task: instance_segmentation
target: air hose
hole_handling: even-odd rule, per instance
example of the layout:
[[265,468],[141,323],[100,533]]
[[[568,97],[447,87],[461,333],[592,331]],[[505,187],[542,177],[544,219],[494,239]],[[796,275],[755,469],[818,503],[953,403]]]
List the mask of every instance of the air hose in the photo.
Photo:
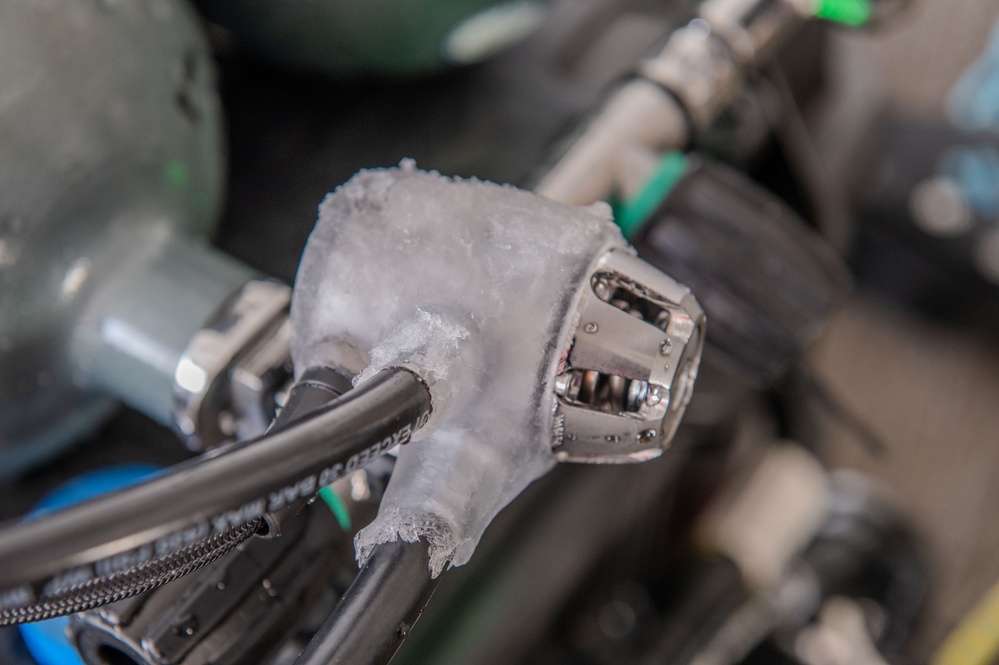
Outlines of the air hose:
[[262,519],[258,518],[220,534],[212,536],[166,556],[91,580],[62,592],[41,598],[31,604],[0,610],[0,625],[7,626],[46,620],[86,611],[148,591],[185,576],[220,558],[259,531],[263,524]]
[[99,606],[134,595],[180,577],[212,562],[256,533],[266,532],[264,517],[312,496],[323,486],[364,465],[411,436],[429,418],[430,397],[423,383],[405,370],[385,370],[350,393],[306,414],[301,420],[247,442],[238,443],[191,460],[150,481],[39,518],[0,528],[0,626],[51,618]]

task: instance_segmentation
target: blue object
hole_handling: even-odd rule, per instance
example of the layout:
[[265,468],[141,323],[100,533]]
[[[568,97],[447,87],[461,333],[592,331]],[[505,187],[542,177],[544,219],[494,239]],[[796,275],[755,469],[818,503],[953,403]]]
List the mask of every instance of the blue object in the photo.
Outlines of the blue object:
[[947,113],[952,123],[965,130],[999,133],[999,21],[993,27],[989,43],[983,52],[962,74],[948,94],[946,103]]
[[989,220],[999,218],[999,150],[990,145],[954,148],[944,154],[937,171],[959,184],[968,203],[979,214]]
[[[28,519],[111,492],[147,479],[158,472],[160,468],[149,465],[123,465],[94,471],[79,476],[61,486],[46,496],[33,510]],[[59,618],[20,626],[21,637],[31,655],[39,665],[84,665],[77,652],[68,639],[69,617]]]

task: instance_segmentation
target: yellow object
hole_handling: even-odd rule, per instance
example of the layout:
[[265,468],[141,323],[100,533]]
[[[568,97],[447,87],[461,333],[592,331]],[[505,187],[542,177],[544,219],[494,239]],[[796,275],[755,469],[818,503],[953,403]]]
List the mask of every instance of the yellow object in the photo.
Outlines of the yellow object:
[[931,661],[931,665],[987,665],[995,661],[999,653],[999,583],[997,583],[948,636]]

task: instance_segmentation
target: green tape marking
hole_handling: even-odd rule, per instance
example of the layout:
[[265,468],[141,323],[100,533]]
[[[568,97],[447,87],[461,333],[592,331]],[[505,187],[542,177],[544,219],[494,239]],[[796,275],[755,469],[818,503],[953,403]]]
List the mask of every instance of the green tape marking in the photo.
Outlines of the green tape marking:
[[870,20],[871,14],[870,0],[813,0],[814,13],[816,17],[852,26],[860,26],[865,24]]
[[318,495],[327,505],[331,510],[344,532],[349,533],[351,529],[351,520],[349,512],[342,500],[335,493],[330,486],[326,486],[319,490]]
[[615,220],[626,239],[632,239],[686,171],[687,167],[687,157],[683,153],[674,151],[665,154],[656,169],[648,179],[634,198],[629,201],[613,203]]

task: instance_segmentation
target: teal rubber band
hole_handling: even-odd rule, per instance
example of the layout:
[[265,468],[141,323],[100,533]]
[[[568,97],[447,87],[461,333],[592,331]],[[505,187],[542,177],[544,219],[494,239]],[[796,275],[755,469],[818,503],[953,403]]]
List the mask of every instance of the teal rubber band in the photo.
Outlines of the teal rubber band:
[[686,155],[682,152],[674,151],[665,154],[656,168],[635,197],[624,203],[612,204],[615,220],[626,239],[631,240],[637,233],[687,170],[688,162]]
[[343,531],[349,533],[351,529],[351,520],[349,511],[338,495],[334,492],[330,486],[326,486],[319,490],[318,495],[327,505],[331,510]]

